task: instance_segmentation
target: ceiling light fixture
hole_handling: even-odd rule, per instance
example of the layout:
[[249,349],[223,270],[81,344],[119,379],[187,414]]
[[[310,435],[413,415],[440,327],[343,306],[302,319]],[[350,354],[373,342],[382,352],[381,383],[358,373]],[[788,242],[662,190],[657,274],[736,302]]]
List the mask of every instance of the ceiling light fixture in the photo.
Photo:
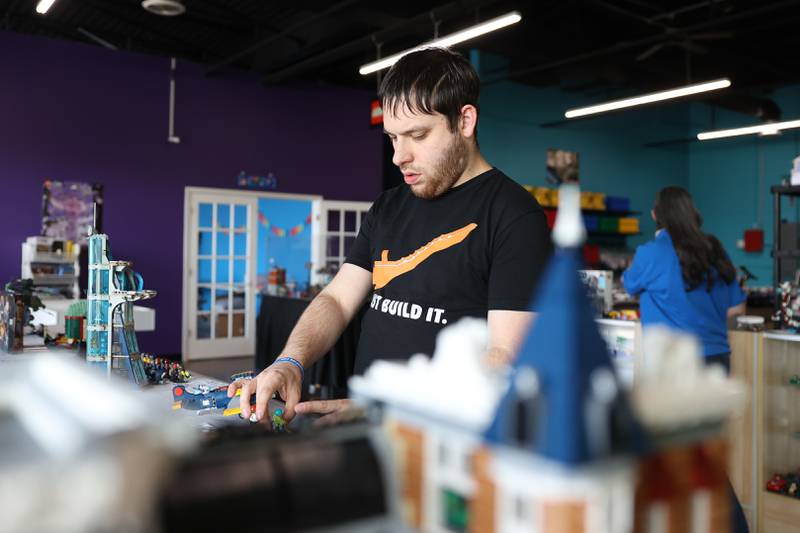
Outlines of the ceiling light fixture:
[[187,10],[181,2],[180,0],[143,0],[141,4],[144,9],[151,13],[162,16],[175,16],[183,14]]
[[690,95],[726,88],[731,86],[731,81],[726,78],[710,81],[657,92],[635,97],[613,101],[586,107],[567,110],[565,113],[565,118],[575,118],[630,107],[661,101],[678,98]]
[[37,4],[35,9],[37,13],[42,14],[46,14],[53,4],[54,4],[55,0],[40,0]]
[[754,126],[721,130],[697,133],[697,139],[702,140],[709,140],[742,135],[758,134],[763,136],[768,135],[775,135],[784,129],[800,128],[800,120],[794,120],[790,121],[767,123]]
[[370,74],[392,66],[396,62],[405,55],[425,48],[436,47],[450,47],[460,43],[516,23],[522,19],[520,12],[513,11],[506,14],[441,38],[435,39],[399,53],[361,66],[358,71],[362,75]]

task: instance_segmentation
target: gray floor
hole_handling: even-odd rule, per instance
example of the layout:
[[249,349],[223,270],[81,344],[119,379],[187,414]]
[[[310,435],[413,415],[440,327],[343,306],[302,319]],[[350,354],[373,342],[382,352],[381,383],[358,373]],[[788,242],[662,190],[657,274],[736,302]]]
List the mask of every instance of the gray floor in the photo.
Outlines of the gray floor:
[[191,361],[186,364],[187,369],[192,373],[201,374],[219,379],[224,381],[228,381],[230,376],[235,373],[252,370],[254,365],[254,356],[247,356],[245,357],[226,358]]

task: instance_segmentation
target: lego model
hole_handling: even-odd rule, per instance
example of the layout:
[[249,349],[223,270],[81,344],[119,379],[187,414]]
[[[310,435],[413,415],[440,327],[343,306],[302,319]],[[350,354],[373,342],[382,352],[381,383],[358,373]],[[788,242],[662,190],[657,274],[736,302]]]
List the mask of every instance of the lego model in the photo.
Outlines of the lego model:
[[141,357],[148,383],[153,384],[163,384],[168,382],[179,383],[187,383],[191,378],[191,373],[187,370],[179,363],[165,358],[155,357],[149,354],[142,354]]
[[99,367],[109,374],[114,373],[125,377],[137,384],[147,383],[147,378],[141,358],[134,328],[133,313],[133,302],[151,298],[157,295],[155,291],[143,289],[143,281],[140,275],[131,269],[131,262],[112,260],[108,240],[108,236],[104,234],[91,234],[89,238],[89,269],[87,298],[88,302],[86,331],[87,341],[86,359],[90,366]]
[[0,350],[9,353],[21,351],[23,346],[24,314],[24,307],[22,295],[9,292],[0,291]]
[[780,305],[771,319],[782,327],[794,332],[800,328],[800,297],[797,293],[797,283],[786,281],[781,283],[779,288],[780,294]]
[[653,332],[645,360],[649,362],[631,398],[620,385],[578,275],[583,230],[576,186],[563,186],[560,192],[560,210],[553,234],[558,248],[545,272],[533,308],[539,312],[512,367],[506,371],[489,368],[483,360],[489,334],[483,321],[468,318],[440,332],[432,360],[418,354],[405,363],[376,361],[363,376],[350,379],[351,395],[374,411],[380,411],[394,453],[391,467],[399,480],[399,506],[406,524],[414,530],[433,531],[576,533],[606,533],[676,531],[715,533],[729,530],[729,505],[725,472],[724,418],[742,401],[742,389],[714,368],[704,369],[697,341],[671,332]]

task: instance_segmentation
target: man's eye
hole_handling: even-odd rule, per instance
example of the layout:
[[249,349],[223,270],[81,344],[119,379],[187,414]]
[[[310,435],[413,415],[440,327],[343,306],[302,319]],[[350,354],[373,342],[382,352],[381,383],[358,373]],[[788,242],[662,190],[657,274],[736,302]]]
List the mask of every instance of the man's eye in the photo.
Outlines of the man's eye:
[[417,141],[422,140],[428,135],[426,134],[418,134],[420,135],[416,135],[412,136],[413,139]]

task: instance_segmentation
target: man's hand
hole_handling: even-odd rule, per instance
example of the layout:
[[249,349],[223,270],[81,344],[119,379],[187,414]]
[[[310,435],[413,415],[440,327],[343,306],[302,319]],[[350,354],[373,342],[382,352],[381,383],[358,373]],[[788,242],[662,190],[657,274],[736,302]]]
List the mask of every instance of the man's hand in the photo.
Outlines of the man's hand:
[[351,400],[347,399],[340,399],[338,400],[320,400],[304,402],[297,404],[295,408],[297,414],[320,414],[324,415],[313,422],[315,427],[329,426],[357,419],[364,416],[364,411],[354,406]]
[[272,365],[264,370],[254,379],[242,380],[235,381],[229,385],[227,393],[228,397],[233,397],[237,389],[241,389],[240,398],[240,405],[242,416],[246,419],[250,412],[250,399],[252,395],[256,394],[256,418],[259,422],[266,417],[268,404],[274,393],[278,392],[285,403],[285,408],[283,417],[288,423],[295,415],[295,408],[301,396],[302,380],[302,375],[299,369],[290,363],[280,362]]

